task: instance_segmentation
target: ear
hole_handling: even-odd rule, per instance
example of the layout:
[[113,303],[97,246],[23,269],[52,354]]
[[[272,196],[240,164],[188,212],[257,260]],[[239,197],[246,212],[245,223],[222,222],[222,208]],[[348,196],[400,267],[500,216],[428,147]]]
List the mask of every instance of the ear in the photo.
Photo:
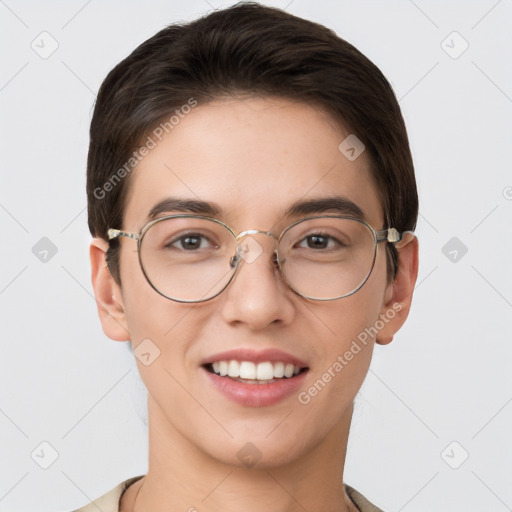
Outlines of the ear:
[[384,304],[379,318],[383,321],[384,326],[379,332],[376,337],[376,342],[382,345],[390,343],[396,333],[402,326],[407,318],[409,313],[418,272],[418,239],[412,232],[405,232],[403,241],[397,244],[399,260],[398,272],[393,282],[389,284],[386,290]]
[[130,341],[130,336],[127,327],[125,315],[125,310],[120,288],[113,278],[106,264],[106,252],[108,248],[108,243],[104,240],[100,238],[94,238],[91,243],[90,248],[90,257],[92,274],[91,277],[100,320],[105,334],[114,341]]

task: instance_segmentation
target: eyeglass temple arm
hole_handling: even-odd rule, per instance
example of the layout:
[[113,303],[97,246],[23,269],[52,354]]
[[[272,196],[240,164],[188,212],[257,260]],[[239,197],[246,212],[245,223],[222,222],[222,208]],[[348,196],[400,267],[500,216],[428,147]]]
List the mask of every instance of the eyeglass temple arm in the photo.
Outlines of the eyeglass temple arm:
[[405,231],[401,233],[394,228],[390,228],[381,231],[377,231],[377,242],[387,241],[388,242],[397,244],[397,247],[400,247],[400,242],[402,242],[406,234],[410,234],[414,236],[414,232],[410,231]]
[[139,239],[139,234],[125,232],[117,229],[109,228],[107,234],[108,232],[108,239],[110,240],[120,237],[118,236],[123,236],[129,238],[131,238],[137,240]]

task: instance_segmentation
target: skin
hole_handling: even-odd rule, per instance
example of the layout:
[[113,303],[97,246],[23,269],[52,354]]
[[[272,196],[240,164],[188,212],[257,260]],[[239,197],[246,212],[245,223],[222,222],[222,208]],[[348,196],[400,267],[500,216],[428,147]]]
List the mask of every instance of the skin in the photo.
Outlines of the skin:
[[[106,241],[95,237],[91,245],[92,280],[104,333],[115,341],[131,341],[133,348],[149,337],[162,353],[149,367],[136,362],[148,392],[149,434],[149,469],[147,475],[124,493],[120,512],[206,509],[211,512],[271,510],[275,512],[358,510],[343,490],[343,470],[354,399],[366,376],[375,343],[388,344],[407,318],[418,268],[418,245],[415,237],[399,251],[401,268],[394,282],[387,280],[384,244],[379,244],[375,268],[365,285],[352,296],[329,302],[307,301],[288,288],[270,262],[274,243],[270,237],[256,235],[265,252],[251,264],[244,264],[230,286],[218,297],[200,304],[181,304],[162,297],[149,286],[139,267],[136,241],[121,238],[121,289],[105,267]],[[136,233],[145,225],[150,207],[169,195],[215,202],[223,209],[219,218],[238,232],[249,229],[272,230],[276,235],[295,219],[283,219],[283,212],[297,200],[343,195],[361,206],[369,223],[377,229],[385,228],[378,192],[371,176],[366,152],[351,163],[337,148],[350,132],[339,127],[329,115],[307,104],[278,98],[238,97],[196,106],[139,164],[134,172],[125,212],[124,226],[111,226]],[[281,349],[306,361],[310,369],[301,391],[311,386],[350,346],[357,335],[396,304],[402,308],[366,346],[306,405],[300,404],[295,393],[270,407],[244,407],[229,400],[209,384],[199,365],[204,357],[238,347]],[[252,468],[245,467],[236,454],[249,441],[263,454],[259,462]]]

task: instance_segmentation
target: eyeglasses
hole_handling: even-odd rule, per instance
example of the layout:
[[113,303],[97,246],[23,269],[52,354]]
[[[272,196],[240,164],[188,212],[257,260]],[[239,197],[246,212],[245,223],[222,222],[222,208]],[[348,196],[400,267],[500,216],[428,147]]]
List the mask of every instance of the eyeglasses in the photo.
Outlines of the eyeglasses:
[[173,301],[191,303],[207,301],[219,295],[230,284],[243,262],[251,264],[263,253],[263,249],[253,236],[260,234],[272,237],[276,242],[273,259],[289,287],[300,296],[310,300],[325,301],[340,299],[358,291],[369,278],[376,260],[377,246],[380,242],[389,242],[398,247],[406,244],[414,234],[408,230],[402,234],[393,228],[377,231],[365,221],[349,217],[330,215],[303,218],[286,227],[277,238],[271,231],[247,230],[236,234],[229,226],[217,219],[197,215],[177,214],[158,218],[145,225],[139,233],[130,233],[115,229],[108,229],[109,241],[121,236],[137,240],[140,266],[148,282],[156,292]]

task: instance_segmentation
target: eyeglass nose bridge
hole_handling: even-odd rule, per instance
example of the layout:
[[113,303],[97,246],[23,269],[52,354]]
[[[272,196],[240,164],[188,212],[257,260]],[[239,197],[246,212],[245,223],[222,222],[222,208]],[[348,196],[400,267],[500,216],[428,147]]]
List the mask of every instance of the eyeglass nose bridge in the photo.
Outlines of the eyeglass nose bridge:
[[277,241],[277,238],[272,232],[259,230],[255,229],[250,229],[252,230],[246,230],[241,232],[237,235],[236,236],[237,241],[238,241],[245,237],[249,235],[262,234],[269,236],[273,238]]
[[263,247],[255,241],[253,242],[258,246],[248,247],[248,244],[243,245],[243,239],[248,236],[252,236],[258,234],[269,236],[275,240],[275,248],[273,252],[274,263],[278,265],[278,255],[277,248],[279,239],[272,232],[254,229],[246,230],[241,232],[237,235],[235,237],[237,244],[236,254],[230,259],[230,266],[233,268],[237,267],[240,263],[241,259],[248,263],[252,263],[254,261],[264,252]]

